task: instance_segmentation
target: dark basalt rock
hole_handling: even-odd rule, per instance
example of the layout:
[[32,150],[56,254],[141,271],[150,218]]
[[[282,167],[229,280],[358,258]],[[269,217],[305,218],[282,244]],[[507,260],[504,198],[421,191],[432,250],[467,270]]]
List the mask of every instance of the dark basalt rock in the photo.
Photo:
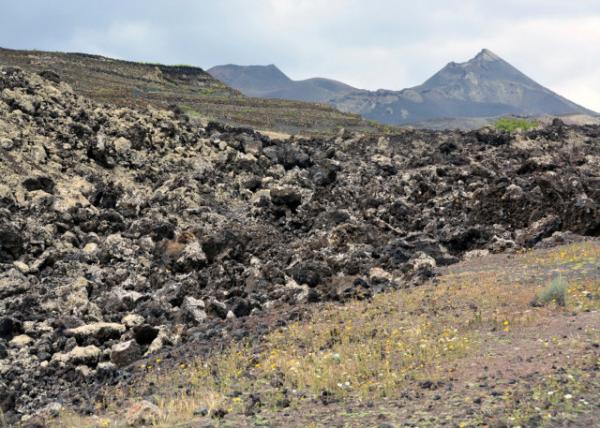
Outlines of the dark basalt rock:
[[39,177],[34,177],[28,178],[22,183],[25,188],[29,191],[42,190],[46,192],[51,194],[54,192],[55,184],[51,178],[42,176],[37,176]]
[[[0,140],[7,141],[0,157],[0,169],[20,192],[0,183],[0,359],[11,369],[0,382],[0,404],[7,415],[28,414],[69,394],[79,400],[103,382],[125,382],[132,373],[107,361],[115,345],[125,343],[132,347],[124,366],[147,351],[170,352],[181,343],[251,337],[256,313],[294,305],[285,318],[298,320],[306,310],[304,304],[328,300],[369,299],[374,293],[427,281],[436,275],[437,266],[454,263],[470,250],[486,249],[494,252],[549,245],[600,234],[600,126],[568,126],[561,123],[518,135],[487,129],[473,132],[408,130],[385,136],[361,136],[345,133],[329,138],[273,140],[250,129],[211,123],[204,128],[177,111],[139,110],[98,105],[75,94],[51,74],[35,75],[3,67],[0,72]],[[82,340],[67,336],[69,329],[97,322],[116,323],[127,327],[112,336]],[[26,329],[32,340],[20,353],[13,353],[7,343]],[[30,355],[50,363],[40,374],[17,355]],[[84,380],[73,362],[89,360],[91,373]]]
[[289,208],[290,210],[295,211],[297,207],[301,205],[302,201],[301,194],[297,190],[290,188],[283,188],[279,189],[271,189],[271,199],[274,205],[285,206]]
[[0,218],[0,263],[5,263],[10,262],[19,257],[24,253],[24,242],[22,234],[14,224],[4,219]]

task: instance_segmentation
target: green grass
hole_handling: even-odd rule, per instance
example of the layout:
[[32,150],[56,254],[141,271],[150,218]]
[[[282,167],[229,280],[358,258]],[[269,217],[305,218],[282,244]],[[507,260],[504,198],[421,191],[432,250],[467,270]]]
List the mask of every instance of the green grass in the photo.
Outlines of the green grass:
[[495,123],[495,128],[501,131],[510,132],[514,132],[518,130],[527,131],[536,128],[539,124],[535,121],[524,119],[509,117],[504,117],[499,119]]

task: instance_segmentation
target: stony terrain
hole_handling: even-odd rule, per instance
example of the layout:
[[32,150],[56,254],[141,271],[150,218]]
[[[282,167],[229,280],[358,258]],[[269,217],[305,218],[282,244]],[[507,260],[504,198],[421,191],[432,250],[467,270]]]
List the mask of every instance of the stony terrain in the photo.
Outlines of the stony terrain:
[[[439,276],[414,288],[388,291],[367,300],[307,305],[301,320],[288,320],[284,311],[265,334],[251,340],[234,339],[224,346],[217,345],[208,353],[196,342],[140,360],[130,378],[105,387],[95,396],[93,413],[81,415],[65,408],[57,417],[36,418],[58,427],[120,427],[145,424],[160,427],[425,427],[598,427],[600,412],[600,241],[590,240],[571,244],[471,258],[441,269]],[[532,300],[558,277],[568,285],[563,304],[531,305]]]
[[476,255],[572,241],[579,235],[600,236],[600,126],[567,126],[558,121],[543,129],[512,135],[487,129],[471,132],[404,131],[384,137],[364,136],[343,132],[331,139],[306,138],[272,139],[251,130],[213,124],[202,127],[177,110],[137,110],[98,104],[78,95],[55,74],[35,75],[13,68],[0,68],[0,366],[0,408],[9,424],[31,413],[63,403],[85,409],[86,390],[125,377],[137,359],[199,341],[216,341],[228,335],[244,335],[252,319],[284,307],[293,318],[294,309],[308,303],[365,299],[379,292],[419,283],[436,275],[437,268]]
[[236,125],[250,126],[259,129],[308,135],[336,133],[341,127],[362,131],[379,132],[382,127],[364,120],[357,114],[343,113],[328,105],[296,101],[253,98],[247,97],[213,78],[201,68],[188,65],[177,65],[173,66],[126,61],[88,54],[14,50],[0,48],[0,66],[17,66],[32,72],[57,72],[61,79],[70,84],[77,93],[102,103],[106,102],[127,107],[145,107],[149,105],[159,108],[166,108],[176,104],[191,116]]

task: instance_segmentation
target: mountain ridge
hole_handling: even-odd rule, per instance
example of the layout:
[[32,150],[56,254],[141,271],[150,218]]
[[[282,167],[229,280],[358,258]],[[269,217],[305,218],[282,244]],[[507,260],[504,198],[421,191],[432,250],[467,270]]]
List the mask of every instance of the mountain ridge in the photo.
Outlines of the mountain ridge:
[[327,102],[335,97],[359,90],[338,80],[318,77],[300,80],[292,80],[276,66],[271,64],[265,66],[257,65],[244,66],[232,64],[211,67],[207,72],[213,77],[232,87],[236,88],[248,96],[267,98],[288,98],[302,101]]
[[259,129],[285,133],[322,134],[335,134],[342,128],[364,132],[380,132],[380,126],[366,121],[357,114],[343,113],[331,106],[323,103],[305,102],[285,99],[271,99],[251,98],[213,78],[203,68],[186,65],[168,65],[130,61],[85,53],[52,52],[35,50],[19,50],[0,47],[0,66],[18,67],[29,72],[40,73],[50,72],[55,73],[55,79],[69,83],[77,93],[103,103],[110,103],[127,107],[145,108],[149,105],[159,108],[169,108],[176,106],[192,118],[205,121],[214,120],[236,126],[249,126]]
[[[490,50],[485,48],[466,62],[450,62],[420,85],[403,89],[398,91],[383,89],[372,91],[344,86],[340,89],[333,88],[328,94],[331,98],[310,99],[314,94],[307,92],[301,95],[269,86],[267,81],[261,80],[261,90],[254,93],[254,96],[266,96],[274,98],[300,97],[304,100],[327,102],[342,111],[360,114],[365,118],[392,125],[404,125],[450,118],[490,118],[506,115],[532,116],[581,114],[596,115],[593,111],[573,102],[538,83]],[[247,79],[244,85],[238,85],[234,76],[221,73],[222,68],[218,66],[207,70],[209,74],[243,93],[250,91],[253,78]],[[229,66],[228,71],[241,70],[245,73],[251,74],[262,66],[252,66],[248,68],[241,66],[235,69]],[[305,81],[294,81],[288,78],[287,85]],[[276,66],[270,65],[286,76]]]

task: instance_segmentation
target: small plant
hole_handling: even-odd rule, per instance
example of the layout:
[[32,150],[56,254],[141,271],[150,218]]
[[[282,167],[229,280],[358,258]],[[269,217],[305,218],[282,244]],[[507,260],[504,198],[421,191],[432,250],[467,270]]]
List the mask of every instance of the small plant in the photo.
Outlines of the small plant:
[[537,127],[538,123],[535,121],[531,121],[526,119],[510,117],[504,117],[499,119],[495,122],[495,126],[497,130],[508,132],[513,132],[517,130],[521,130],[526,131]]
[[558,305],[562,307],[566,306],[566,298],[567,290],[568,286],[566,281],[562,277],[558,277],[553,279],[551,283],[535,297],[532,303],[533,306],[544,306],[548,304],[553,302]]

